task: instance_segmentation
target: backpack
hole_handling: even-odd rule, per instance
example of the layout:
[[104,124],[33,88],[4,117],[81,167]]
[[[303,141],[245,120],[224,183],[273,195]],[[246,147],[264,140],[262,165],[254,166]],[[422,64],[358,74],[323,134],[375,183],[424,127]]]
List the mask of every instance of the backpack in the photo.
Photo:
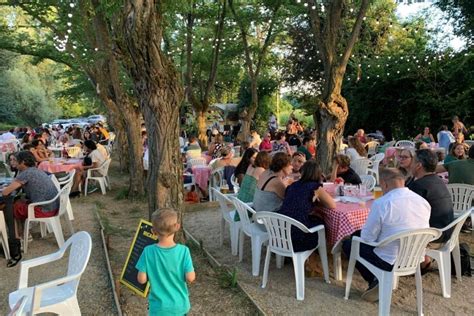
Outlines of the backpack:
[[[460,243],[459,245],[460,249],[461,267],[461,275],[463,276],[467,276],[471,277],[472,275],[471,260],[470,251],[469,247],[467,243]],[[456,272],[452,255],[451,256],[451,274],[455,276]]]

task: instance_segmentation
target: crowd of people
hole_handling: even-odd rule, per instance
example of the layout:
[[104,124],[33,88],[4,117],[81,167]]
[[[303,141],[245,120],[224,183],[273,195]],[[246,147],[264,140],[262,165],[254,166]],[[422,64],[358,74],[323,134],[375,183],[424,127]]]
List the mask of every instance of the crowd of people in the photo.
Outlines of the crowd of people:
[[[332,173],[324,175],[315,159],[317,153],[315,131],[302,129],[295,118],[290,120],[285,131],[279,131],[273,128],[272,120],[269,121],[269,129],[261,137],[254,129],[247,142],[241,143],[242,156],[229,161],[232,150],[217,134],[211,141],[212,170],[223,167],[225,176],[230,185],[229,174],[233,174],[239,185],[237,196],[242,202],[253,202],[252,207],[256,212],[265,211],[281,213],[297,220],[309,227],[324,223],[324,209],[337,207],[334,198],[323,189],[323,181],[333,182],[337,179],[350,184],[361,184],[361,177],[351,167],[351,161],[368,157],[367,148],[363,145],[374,139],[367,136],[362,129],[347,139],[347,148],[335,156]],[[441,162],[436,152],[423,146],[402,149],[397,158],[396,168],[381,167],[379,184],[385,195],[373,203],[369,217],[362,230],[355,233],[368,242],[376,242],[403,230],[431,227],[442,229],[454,220],[452,199],[446,185],[436,173],[448,171],[449,183],[463,183],[474,185],[474,145],[466,151],[465,143],[460,143],[461,136],[465,131],[458,119],[453,119],[453,133],[446,131],[444,126],[436,138],[443,140],[443,134],[456,134],[449,149],[449,154]],[[361,256],[379,268],[389,271],[393,268],[397,251],[397,245],[392,243],[380,248],[365,246],[360,249]],[[296,228],[292,233],[293,248],[299,251],[313,249],[318,242],[316,234],[306,234]],[[368,288],[363,297],[371,301],[377,300],[378,282],[372,273],[358,263],[357,267],[368,284]],[[426,127],[423,132],[416,136],[415,140],[426,144],[436,140]],[[450,238],[450,231],[445,231],[439,239],[430,243],[430,248],[438,248]],[[195,138],[191,137],[190,148],[185,154],[188,158],[197,157],[192,153],[199,145]],[[310,274],[316,265],[313,255],[307,263],[306,268]],[[432,262],[427,258],[422,264],[423,272],[430,271]],[[342,247],[348,256],[350,252],[350,239]],[[239,221],[237,214],[233,220]],[[199,155],[203,152],[199,146]]]
[[[19,151],[7,154],[5,166],[13,176],[11,183],[2,185],[0,207],[4,212],[7,226],[11,258],[7,263],[7,267],[14,267],[21,259],[20,242],[22,234],[22,224],[28,216],[28,204],[33,203],[47,201],[57,197],[58,191],[57,187],[49,172],[41,170],[38,166],[44,162],[52,162],[55,156],[51,148],[63,148],[62,152],[57,150],[64,158],[68,158],[66,148],[73,147],[80,147],[79,151],[83,152],[81,165],[76,170],[70,196],[74,197],[80,195],[79,188],[85,177],[85,171],[92,168],[99,168],[109,156],[109,152],[105,145],[109,143],[110,132],[101,123],[94,125],[88,126],[83,129],[74,125],[65,130],[60,125],[49,128],[45,127],[32,128],[28,127],[22,128],[16,127],[0,136],[1,141],[13,141],[19,144]],[[34,207],[35,218],[55,216],[59,210],[59,198],[46,205]],[[92,187],[90,192],[98,188]],[[60,177],[63,174],[55,174]]]

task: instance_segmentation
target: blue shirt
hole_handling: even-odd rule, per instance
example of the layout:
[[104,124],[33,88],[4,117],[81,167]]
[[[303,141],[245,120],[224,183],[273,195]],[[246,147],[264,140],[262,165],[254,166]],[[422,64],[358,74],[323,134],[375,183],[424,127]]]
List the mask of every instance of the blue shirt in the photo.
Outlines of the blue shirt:
[[150,283],[149,306],[149,315],[183,315],[189,312],[190,308],[189,294],[185,277],[186,273],[194,271],[189,248],[181,244],[177,244],[170,248],[163,248],[156,244],[146,246],[136,266],[138,271],[146,273]]

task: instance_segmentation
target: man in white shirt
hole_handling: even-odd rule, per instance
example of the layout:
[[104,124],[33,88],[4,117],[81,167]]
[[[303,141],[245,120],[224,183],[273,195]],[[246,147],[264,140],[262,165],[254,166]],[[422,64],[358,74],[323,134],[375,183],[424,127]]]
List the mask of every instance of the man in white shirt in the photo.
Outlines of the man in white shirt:
[[[363,240],[369,242],[379,242],[391,236],[406,230],[420,229],[429,227],[429,221],[431,210],[430,204],[423,198],[410,190],[404,186],[404,178],[398,169],[390,168],[381,168],[379,172],[380,180],[380,185],[384,193],[382,197],[373,202],[368,218],[362,230],[360,235]],[[397,242],[393,242],[381,247],[375,247],[364,244],[360,244],[360,255],[369,262],[380,269],[387,271],[391,271],[396,260],[399,246]],[[359,263],[356,263],[356,267],[364,279],[369,283],[369,287],[367,291],[363,293],[362,298],[373,302],[378,300],[378,281],[375,277],[366,267]],[[346,255],[350,255],[351,241],[350,239],[343,242],[343,249]]]

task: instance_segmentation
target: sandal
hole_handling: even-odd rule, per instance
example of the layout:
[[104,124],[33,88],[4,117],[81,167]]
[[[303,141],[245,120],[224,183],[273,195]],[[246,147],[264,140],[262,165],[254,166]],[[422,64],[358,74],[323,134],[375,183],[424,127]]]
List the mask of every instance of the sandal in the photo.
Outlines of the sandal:
[[21,254],[16,255],[18,256],[13,257],[7,261],[7,266],[8,268],[13,267],[17,265],[20,260],[21,262],[22,257]]

